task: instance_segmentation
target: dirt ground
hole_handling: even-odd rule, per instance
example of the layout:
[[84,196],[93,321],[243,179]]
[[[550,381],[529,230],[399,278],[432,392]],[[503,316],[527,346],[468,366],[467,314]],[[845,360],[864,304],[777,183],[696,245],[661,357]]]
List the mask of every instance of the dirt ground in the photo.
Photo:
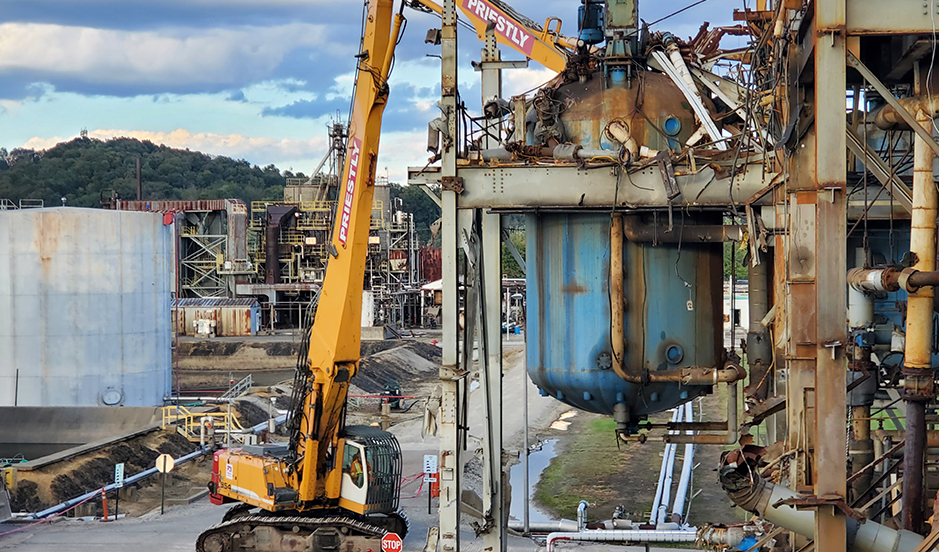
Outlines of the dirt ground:
[[[156,458],[163,453],[178,457],[193,452],[198,447],[174,431],[157,431],[124,442],[109,446],[69,460],[45,466],[35,470],[17,472],[17,485],[11,496],[13,511],[35,512],[68,500],[95,489],[100,489],[114,481],[114,465],[121,462],[125,464],[125,478],[154,467]],[[126,487],[122,492],[121,511],[133,515],[143,514],[159,506],[160,489],[158,477],[149,477]],[[181,465],[168,477],[167,498],[183,498],[195,493],[194,487],[204,488],[210,467],[203,460]],[[96,515],[101,515],[103,511],[100,499],[94,499]],[[109,496],[112,501],[116,495],[113,491]]]
[[[574,411],[564,419],[570,425],[564,430],[549,427],[559,414],[571,409],[552,399],[532,397],[532,401],[544,400],[546,404],[540,415],[532,416],[532,441],[555,439],[557,455],[542,475],[535,494],[536,505],[559,518],[576,519],[576,504],[583,499],[592,504],[587,516],[591,521],[608,520],[618,504],[637,519],[646,519],[654,496],[664,445],[660,443],[617,445],[613,432],[615,426],[610,417]],[[128,476],[152,467],[157,454],[165,451],[177,457],[196,449],[186,439],[172,432],[158,432],[94,452],[78,460],[20,474],[20,484],[13,496],[14,510],[35,511],[112,482],[114,462],[125,462]],[[393,425],[407,424],[423,416],[423,400],[435,389],[441,350],[434,345],[415,341],[363,342],[363,362],[349,394],[379,394],[388,380],[398,381],[404,394],[418,398],[404,401],[404,410],[393,411],[385,421]],[[734,508],[716,483],[716,469],[722,446],[697,446],[689,523],[716,522],[732,523],[744,520],[744,514]],[[211,460],[205,459],[179,467],[170,477],[166,491],[167,499],[185,499],[204,489],[210,474]],[[120,512],[137,517],[160,507],[160,479],[154,476],[121,493]],[[518,398],[511,398],[523,380],[524,348],[521,344],[505,348],[506,386],[506,409],[514,408]],[[381,422],[378,399],[361,399],[350,405],[348,424]],[[234,406],[244,426],[266,421],[271,413],[246,400]],[[723,419],[723,399],[714,395],[703,398],[696,410],[704,413],[704,420]],[[508,451],[523,449],[522,431],[506,431],[504,448]],[[272,395],[280,393],[277,408],[286,409],[290,393],[277,388]],[[682,446],[675,467],[676,482],[681,464]],[[668,421],[668,412],[653,417],[653,421]],[[466,483],[472,487],[478,478],[468,473]],[[475,461],[469,463],[468,472],[474,471]],[[100,500],[96,501],[96,511],[101,514]]]

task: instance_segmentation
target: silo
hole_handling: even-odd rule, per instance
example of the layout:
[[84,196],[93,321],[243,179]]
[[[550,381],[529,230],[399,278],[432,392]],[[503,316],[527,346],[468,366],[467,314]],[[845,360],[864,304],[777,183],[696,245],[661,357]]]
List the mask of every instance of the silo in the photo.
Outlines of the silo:
[[6,211],[0,214],[0,406],[152,406],[161,404],[171,385],[171,318],[172,226],[165,226],[162,214],[63,207]]

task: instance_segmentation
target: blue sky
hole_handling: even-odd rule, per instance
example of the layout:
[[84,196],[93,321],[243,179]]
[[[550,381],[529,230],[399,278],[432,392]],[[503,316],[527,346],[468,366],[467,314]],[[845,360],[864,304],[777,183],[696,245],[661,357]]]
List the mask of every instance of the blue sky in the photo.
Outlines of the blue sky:
[[[326,123],[347,113],[360,31],[362,2],[349,0],[0,0],[0,146],[10,149],[25,146],[41,150],[74,137],[85,127],[93,137],[131,136],[171,146],[246,159],[253,163],[309,173],[326,151]],[[440,25],[437,17],[407,10],[408,28],[398,50],[391,82],[392,95],[386,111],[379,167],[395,181],[404,180],[407,166],[425,164],[426,122],[436,116],[435,102],[439,99],[439,59],[426,56],[440,50],[423,42],[426,29]],[[743,7],[742,0],[711,0],[657,26],[686,38],[694,34],[703,19],[714,25],[732,25],[732,9]],[[578,0],[514,0],[513,7],[538,22],[555,15],[564,21],[562,32],[575,35]],[[474,108],[479,96],[478,78],[469,61],[478,59],[480,46],[473,33],[461,29],[460,92]],[[507,71],[504,77],[505,98],[546,81],[553,73],[533,63],[529,69]],[[683,6],[687,2],[661,1],[640,4],[640,16],[650,22]],[[519,54],[503,49],[504,59],[519,59]]]

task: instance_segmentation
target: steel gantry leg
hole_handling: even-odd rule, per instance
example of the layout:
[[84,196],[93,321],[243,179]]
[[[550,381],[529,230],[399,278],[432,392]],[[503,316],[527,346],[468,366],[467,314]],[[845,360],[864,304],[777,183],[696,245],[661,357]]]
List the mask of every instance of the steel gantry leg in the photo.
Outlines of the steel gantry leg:
[[[481,524],[484,550],[491,552],[506,552],[505,533],[504,475],[502,456],[502,385],[501,294],[501,215],[479,210],[476,218],[480,226],[479,260],[480,264],[480,312],[479,337],[481,390],[485,395],[485,429],[483,433],[483,494],[482,499],[484,520]],[[485,46],[481,52],[481,104],[492,106],[486,110],[485,128],[481,140],[481,146],[485,149],[502,146],[501,111],[501,57],[494,32],[494,27],[490,26],[486,31]]]
[[457,193],[446,183],[455,180],[459,130],[456,109],[457,56],[456,11],[455,0],[444,0],[441,36],[441,106],[446,124],[440,145],[441,159],[441,174],[444,184],[441,196],[442,212],[442,293],[443,297],[442,312],[443,347],[440,374],[442,391],[440,423],[440,458],[439,544],[442,552],[458,552],[460,547],[460,533],[462,461],[461,423],[463,400],[463,367],[459,365],[458,336],[459,303],[458,274],[458,244]]
[[481,273],[483,285],[483,305],[480,338],[485,340],[486,361],[481,370],[485,370],[484,380],[486,399],[487,427],[484,436],[483,497],[484,522],[488,529],[483,535],[483,549],[494,552],[506,552],[506,518],[504,509],[505,477],[502,458],[502,369],[501,296],[501,215],[484,212],[481,216],[482,224],[482,249],[483,269]]
[[[845,104],[846,72],[845,0],[818,0],[815,5],[816,35],[815,55],[816,145],[815,179],[816,189],[816,213],[815,240],[817,267],[816,272],[816,322],[815,438],[815,495],[821,497],[846,499],[846,359],[843,351],[846,340],[846,173],[847,169]],[[847,546],[845,515],[833,505],[819,506],[816,517],[815,550],[830,552],[845,551]]]

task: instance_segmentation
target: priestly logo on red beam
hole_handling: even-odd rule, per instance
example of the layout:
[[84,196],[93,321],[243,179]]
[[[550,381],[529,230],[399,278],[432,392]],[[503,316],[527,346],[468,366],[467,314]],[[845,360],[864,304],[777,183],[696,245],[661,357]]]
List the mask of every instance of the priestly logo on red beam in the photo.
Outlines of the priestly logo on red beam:
[[463,8],[468,11],[473,13],[481,19],[491,21],[495,23],[495,31],[509,41],[517,45],[526,55],[530,55],[532,51],[532,35],[526,32],[507,17],[499,10],[484,0],[461,0]]
[[358,169],[360,154],[361,140],[356,137],[350,138],[349,171],[346,184],[338,237],[341,244],[346,245],[349,227],[352,211],[352,206],[356,183],[356,177]]

